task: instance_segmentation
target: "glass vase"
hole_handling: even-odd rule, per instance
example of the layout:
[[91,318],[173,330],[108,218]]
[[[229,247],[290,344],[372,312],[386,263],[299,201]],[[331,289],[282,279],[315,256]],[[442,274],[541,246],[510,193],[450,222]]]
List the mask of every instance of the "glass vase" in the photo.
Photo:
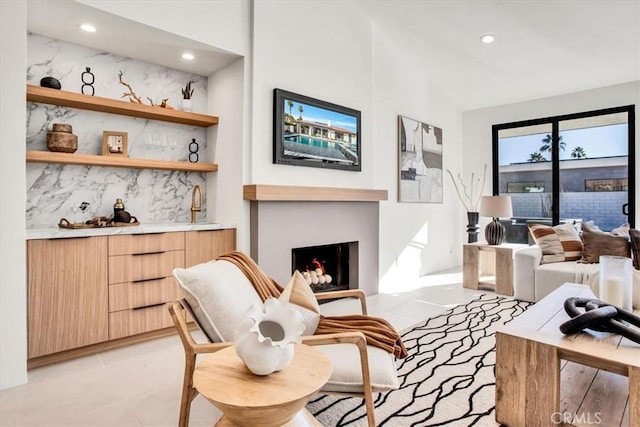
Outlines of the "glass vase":
[[599,256],[600,270],[599,293],[600,300],[625,310],[631,311],[632,305],[632,283],[633,279],[632,272],[632,262],[631,258],[615,256]]

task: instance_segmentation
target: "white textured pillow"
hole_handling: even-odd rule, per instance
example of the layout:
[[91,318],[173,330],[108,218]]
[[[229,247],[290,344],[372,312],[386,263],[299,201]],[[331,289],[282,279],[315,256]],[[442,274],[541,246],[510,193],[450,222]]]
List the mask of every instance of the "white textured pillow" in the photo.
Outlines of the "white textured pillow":
[[177,268],[173,270],[173,274],[177,280],[185,300],[189,303],[198,322],[211,342],[226,341],[233,341],[236,325],[245,318],[248,308],[255,303],[262,306],[262,301],[251,283],[237,266],[227,261],[219,260],[201,264],[188,268]]
[[319,305],[315,296],[309,285],[300,272],[296,270],[293,275],[289,283],[287,284],[278,300],[289,302],[293,310],[301,314],[305,328],[303,332],[303,336],[313,335],[317,329],[320,318],[320,310]]

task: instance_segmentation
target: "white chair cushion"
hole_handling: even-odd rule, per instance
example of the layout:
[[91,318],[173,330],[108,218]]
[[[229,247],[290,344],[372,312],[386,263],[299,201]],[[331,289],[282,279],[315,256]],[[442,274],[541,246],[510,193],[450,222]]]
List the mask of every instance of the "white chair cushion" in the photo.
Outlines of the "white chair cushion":
[[190,305],[197,320],[203,331],[212,342],[233,341],[235,328],[247,315],[248,308],[254,303],[262,305],[262,301],[253,286],[240,269],[228,261],[219,260],[197,265],[189,268],[177,268],[173,270],[173,274],[176,278],[185,299]]
[[[314,347],[322,352],[332,361],[332,373],[330,379],[320,390],[327,392],[339,392],[362,393],[363,387],[360,358],[357,346],[349,343],[319,345]],[[389,353],[377,347],[367,346],[372,392],[379,392],[397,389],[399,385],[394,357]]]

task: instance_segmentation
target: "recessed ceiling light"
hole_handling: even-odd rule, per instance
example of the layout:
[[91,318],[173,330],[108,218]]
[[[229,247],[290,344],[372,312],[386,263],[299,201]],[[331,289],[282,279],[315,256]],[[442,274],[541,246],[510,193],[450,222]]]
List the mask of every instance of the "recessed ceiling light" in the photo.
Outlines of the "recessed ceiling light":
[[92,32],[90,33],[96,32],[96,27],[91,24],[86,23],[88,24],[83,24],[79,27],[83,30],[87,32]]
[[480,39],[483,43],[488,44],[493,43],[495,40],[495,36],[492,34],[485,34],[480,37]]
[[186,52],[182,54],[182,58],[186,60],[192,60],[194,59],[194,55],[192,53]]

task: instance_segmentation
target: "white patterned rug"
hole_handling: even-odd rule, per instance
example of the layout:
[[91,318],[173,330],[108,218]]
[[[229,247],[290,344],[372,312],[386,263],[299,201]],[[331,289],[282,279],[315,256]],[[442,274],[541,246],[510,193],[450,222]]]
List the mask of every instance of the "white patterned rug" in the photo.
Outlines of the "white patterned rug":
[[[398,373],[401,384],[399,389],[377,395],[375,405],[376,422],[378,426],[497,426],[494,419],[495,365],[495,329],[522,313],[531,304],[493,295],[484,294],[468,303],[460,305],[406,331],[402,335],[409,354],[406,359],[398,361]],[[324,426],[365,426],[366,422],[363,399],[337,396],[318,396],[306,406]]]

